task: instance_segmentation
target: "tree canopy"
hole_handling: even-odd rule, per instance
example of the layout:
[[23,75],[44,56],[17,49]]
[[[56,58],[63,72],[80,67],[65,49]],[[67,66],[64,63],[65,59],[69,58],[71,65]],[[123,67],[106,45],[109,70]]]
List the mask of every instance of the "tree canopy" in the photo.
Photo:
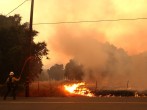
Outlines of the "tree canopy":
[[71,60],[66,64],[65,69],[65,77],[70,80],[79,80],[79,81],[83,79],[84,74],[83,67],[81,64],[76,63],[76,61],[72,60]]
[[83,69],[83,65],[79,64],[73,59],[72,59],[65,65],[65,69],[63,64],[56,64],[50,67],[50,69],[48,69],[48,74],[50,79],[53,80],[62,80],[64,79],[72,81],[73,80],[82,81],[83,79],[84,73]]
[[[34,41],[30,42],[29,24],[27,23],[25,23],[21,24],[21,19],[20,15],[16,15],[7,17],[3,15],[0,15],[0,83],[3,83],[8,75],[10,71],[14,71],[15,75],[18,76],[22,73],[22,79],[25,80],[26,78],[26,76],[28,76],[30,81],[37,77],[39,73],[40,74],[41,73],[43,64],[42,63],[42,57],[48,55],[48,49],[46,48],[46,44],[45,42],[41,42],[35,43]],[[34,30],[33,31],[31,34],[32,39],[34,39],[35,36],[37,36],[38,32]],[[26,68],[26,64],[27,66],[29,61],[29,72],[28,69]]]
[[53,80],[63,80],[64,78],[64,69],[63,64],[57,64],[53,65],[50,69],[48,69],[49,78]]

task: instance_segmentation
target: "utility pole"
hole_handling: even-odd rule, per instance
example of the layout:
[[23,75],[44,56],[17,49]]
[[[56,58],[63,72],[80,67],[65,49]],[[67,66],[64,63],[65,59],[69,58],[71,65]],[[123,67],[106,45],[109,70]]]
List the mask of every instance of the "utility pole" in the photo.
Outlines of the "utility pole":
[[[32,36],[32,32],[33,28],[32,29],[33,19],[33,14],[34,4],[34,0],[31,0],[31,4],[30,17],[29,30],[30,44],[30,48],[28,57],[31,57],[31,47],[33,40]],[[28,97],[29,97],[29,75],[28,76],[27,74],[26,83],[25,96]],[[30,62],[29,60],[28,67],[28,74],[30,73]]]
[[[31,4],[30,17],[30,23],[29,27],[30,31],[30,35],[32,33],[32,29],[33,19],[33,14],[34,4],[34,0],[31,0]],[[32,36],[30,36],[31,38],[31,44],[32,42]]]

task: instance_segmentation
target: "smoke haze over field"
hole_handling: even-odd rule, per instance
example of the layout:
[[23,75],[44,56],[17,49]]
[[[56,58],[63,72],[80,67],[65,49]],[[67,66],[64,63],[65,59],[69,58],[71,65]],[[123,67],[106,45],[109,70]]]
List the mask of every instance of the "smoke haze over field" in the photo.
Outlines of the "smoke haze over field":
[[[52,44],[51,44],[54,48],[55,46],[55,51],[58,51],[59,53],[63,53],[71,58],[75,58],[73,59],[84,66],[85,75],[84,80],[90,82],[90,81],[95,82],[97,81],[99,85],[99,88],[113,88],[111,89],[117,88],[126,89],[127,87],[127,83],[129,80],[129,87],[135,89],[140,89],[147,88],[146,81],[146,77],[147,71],[146,67],[147,63],[147,56],[146,52],[141,53],[137,55],[128,55],[126,51],[122,48],[118,48],[114,45],[107,42],[102,41],[98,40],[100,35],[100,38],[104,36],[102,33],[96,33],[92,31],[82,30],[81,31],[83,32],[79,33],[77,31],[80,29],[76,28],[72,29],[60,27],[57,31],[57,36],[56,34],[52,40],[51,38]],[[75,33],[70,32],[72,31],[76,32]],[[98,35],[94,37],[92,35]]]
[[[147,53],[146,55],[147,47],[147,30],[147,20],[143,20],[125,21],[107,22],[103,22],[81,23],[73,24],[41,25],[33,25],[35,30],[39,31],[39,36],[35,40],[36,42],[41,41],[47,42],[48,48],[50,50],[49,54],[50,60],[43,59],[43,61],[46,69],[56,63],[61,64],[61,63],[65,64],[72,58],[76,59],[76,61],[84,65],[86,75],[84,80],[97,80],[100,86],[103,87],[108,86],[106,87],[116,86],[120,87],[125,88],[129,79],[130,85],[131,86],[138,89],[147,89],[147,80],[146,82],[147,70],[146,68],[147,64]],[[109,19],[138,18],[147,17],[147,9],[146,11],[147,4],[147,0],[83,0],[45,0],[41,1],[39,0],[35,0],[34,15],[34,23],[38,23],[70,21],[93,20]],[[15,7],[21,2],[17,0],[7,0],[7,2],[1,0],[0,5],[1,13],[7,13]],[[19,13],[22,17],[24,22],[29,21],[29,12],[30,2],[26,2],[22,7],[15,11],[15,13]],[[5,8],[5,5],[9,2],[10,6]]]
[[[138,54],[147,50],[146,42],[147,42],[146,36],[147,34],[146,29],[147,21],[145,20],[139,20],[137,21],[127,21],[109,22],[91,23],[69,24],[51,25],[35,26],[36,29],[40,28],[38,29],[44,30],[45,35],[47,33],[49,34],[48,39],[45,40],[48,41],[48,47],[51,51],[50,54],[51,60],[47,63],[49,64],[53,62],[51,61],[58,62],[62,62],[66,63],[70,57],[71,56],[67,55],[61,51],[60,47],[51,44],[57,43],[57,35],[59,39],[61,31],[62,33],[62,38],[64,41],[64,36],[67,37],[72,37],[72,40],[73,39],[78,36],[84,39],[86,37],[85,36],[90,38],[93,37],[97,40],[101,42],[109,42],[109,43],[114,45],[119,48],[122,48],[130,55]],[[80,0],[76,1],[70,0],[58,1],[60,0],[55,0],[49,3],[47,1],[43,3],[46,7],[47,4],[51,9],[51,14],[49,10],[45,10],[44,16],[45,20],[40,19],[40,17],[37,17],[38,21],[50,22],[67,21],[93,20],[108,19],[130,18],[146,17],[146,12],[147,14],[146,7],[147,1],[143,0],[133,0],[129,1],[125,0],[126,1],[116,0],[92,0],[88,1]],[[40,8],[36,8],[36,12],[41,9]],[[44,29],[48,27],[49,27],[49,30],[45,30]],[[37,12],[36,15],[38,14]],[[66,34],[68,33],[69,35]]]

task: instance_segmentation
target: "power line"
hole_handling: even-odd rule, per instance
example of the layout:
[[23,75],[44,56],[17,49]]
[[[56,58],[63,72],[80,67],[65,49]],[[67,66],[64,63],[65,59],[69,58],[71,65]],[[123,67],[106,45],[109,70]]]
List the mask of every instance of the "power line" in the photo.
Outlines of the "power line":
[[[141,18],[127,18],[113,19],[107,19],[93,20],[87,20],[73,21],[68,21],[54,22],[40,23],[35,23],[32,25],[38,25],[51,24],[69,24],[82,23],[86,23],[99,22],[109,22],[122,21],[129,21],[142,20],[146,20],[147,18],[147,17],[143,17]],[[17,9],[25,3],[26,2],[31,0],[26,0],[24,1],[19,5],[7,14],[5,15],[7,16]]]
[[7,14],[5,15],[7,16],[14,11],[24,4],[26,1],[30,1],[28,0],[26,0],[23,2],[11,11]]
[[122,21],[129,21],[142,20],[146,20],[147,18],[145,17],[141,18],[128,18],[114,19],[108,19],[94,20],[90,20],[76,21],[67,21],[59,22],[55,22],[41,23],[36,23],[32,25],[37,25],[50,24],[67,24],[80,23],[86,23],[99,22],[109,22]]

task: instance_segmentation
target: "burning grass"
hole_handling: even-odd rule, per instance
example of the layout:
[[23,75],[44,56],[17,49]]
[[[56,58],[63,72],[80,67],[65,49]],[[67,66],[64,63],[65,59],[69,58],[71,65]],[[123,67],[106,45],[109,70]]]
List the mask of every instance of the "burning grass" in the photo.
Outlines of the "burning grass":
[[94,96],[90,91],[88,88],[87,89],[84,82],[76,83],[67,83],[60,81],[51,81],[47,82],[47,81],[45,82],[35,82],[30,85],[30,96],[34,96],[38,97],[36,96],[43,97],[62,97],[69,96],[67,97],[72,96],[70,97],[77,96],[87,96],[91,97]]
[[44,82],[35,82],[30,85],[30,96],[35,97],[35,96],[38,97],[69,97],[82,96],[95,97],[138,97],[147,96],[147,92],[141,91],[143,92],[141,92],[134,90],[93,90],[89,89],[85,83],[86,82],[72,82],[56,81],[46,81]]
[[66,91],[70,94],[68,95],[78,95],[83,96],[94,97],[94,96],[93,92],[92,94],[91,91],[86,87],[85,82],[80,82],[80,83],[66,84],[64,85],[65,91]]
[[[143,91],[129,90],[93,90],[88,88],[91,88],[86,86],[89,86],[84,83],[86,82],[74,82],[56,81],[42,81],[38,82],[34,82],[30,84],[30,96],[33,97],[69,97],[82,96],[95,97],[93,96],[100,97],[146,97],[147,95],[147,91]],[[25,86],[23,85],[19,85],[17,91],[17,95],[20,96],[24,97],[25,95]],[[0,96],[3,96],[6,91],[6,85],[1,85],[0,88]]]

